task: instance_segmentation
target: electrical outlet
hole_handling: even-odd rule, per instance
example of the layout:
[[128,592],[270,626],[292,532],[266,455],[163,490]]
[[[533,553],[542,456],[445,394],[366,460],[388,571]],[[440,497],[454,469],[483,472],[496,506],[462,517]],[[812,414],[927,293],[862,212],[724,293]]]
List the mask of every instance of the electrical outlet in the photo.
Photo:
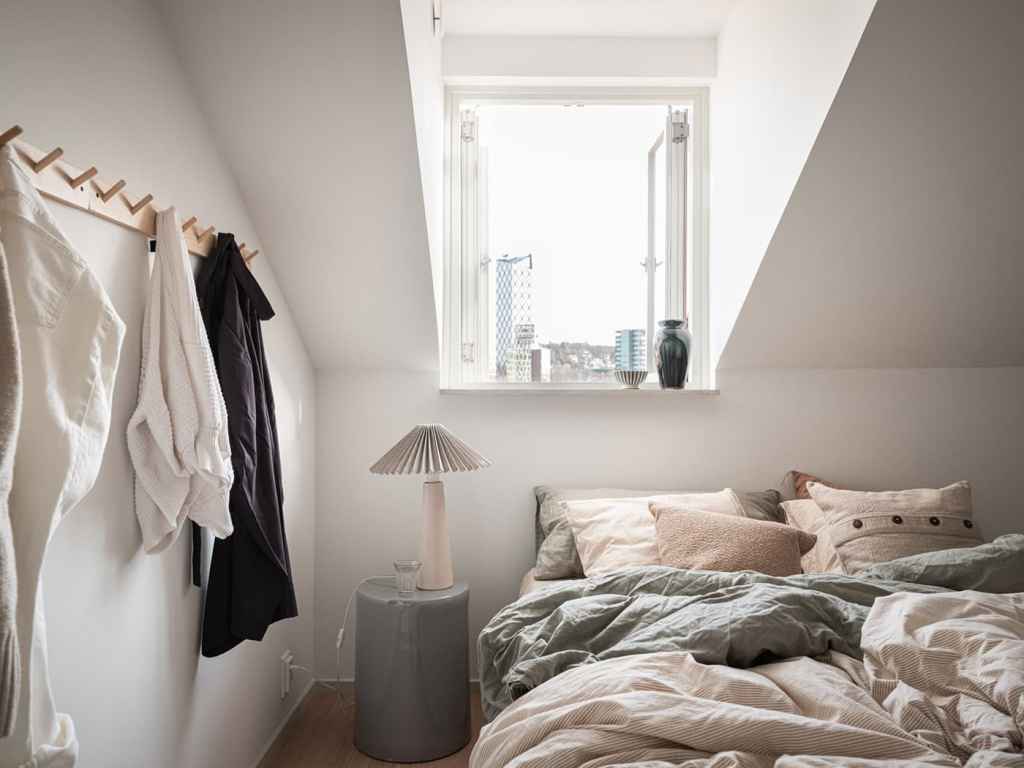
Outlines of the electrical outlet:
[[285,699],[290,692],[291,686],[294,656],[290,650],[285,650],[281,656],[280,678],[281,688],[281,699]]

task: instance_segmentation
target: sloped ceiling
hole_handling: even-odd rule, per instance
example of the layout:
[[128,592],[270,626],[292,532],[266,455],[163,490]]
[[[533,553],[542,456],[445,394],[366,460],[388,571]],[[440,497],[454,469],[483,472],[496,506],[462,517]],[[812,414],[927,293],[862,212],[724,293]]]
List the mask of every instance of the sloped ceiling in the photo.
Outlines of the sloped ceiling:
[[665,37],[714,37],[720,30],[737,0],[514,0],[443,0],[442,11],[446,33],[458,35],[527,35]]
[[1019,96],[1024,62],[1024,6],[1014,0],[968,3],[957,0],[879,0],[772,240],[720,360],[719,368],[954,367],[1024,365],[1024,152],[1021,148],[1024,102]]
[[824,3],[819,0],[744,0],[737,5],[718,38],[718,72],[711,89],[710,314],[709,344],[712,364],[716,366],[780,220],[849,65],[875,5],[875,0],[844,0],[840,3]]
[[378,368],[437,369],[438,352],[423,192],[420,180],[412,101],[399,0],[302,0],[254,5],[246,0],[159,0],[185,66],[224,153],[317,368]]

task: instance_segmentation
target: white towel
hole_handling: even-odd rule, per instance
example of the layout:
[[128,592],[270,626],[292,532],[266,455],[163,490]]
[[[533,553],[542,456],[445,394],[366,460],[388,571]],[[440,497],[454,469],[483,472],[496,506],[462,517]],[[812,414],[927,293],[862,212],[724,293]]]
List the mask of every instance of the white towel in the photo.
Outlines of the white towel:
[[[171,208],[157,214],[157,248],[143,324],[142,355],[138,405],[128,424],[127,442],[136,476],[136,508],[146,552],[156,553],[173,544],[187,518],[211,530],[216,537],[226,538],[233,530],[228,504],[233,477],[225,406],[200,312],[188,254],[175,210]],[[144,501],[143,495],[152,500],[155,508]]]

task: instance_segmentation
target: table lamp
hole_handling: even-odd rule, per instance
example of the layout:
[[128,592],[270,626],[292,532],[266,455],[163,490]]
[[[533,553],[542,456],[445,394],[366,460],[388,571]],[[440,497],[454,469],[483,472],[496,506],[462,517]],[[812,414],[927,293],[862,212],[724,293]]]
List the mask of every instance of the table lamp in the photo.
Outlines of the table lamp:
[[479,454],[440,424],[421,424],[414,428],[370,468],[371,473],[388,475],[401,474],[426,474],[427,478],[423,485],[423,524],[420,549],[421,568],[418,587],[425,590],[438,590],[450,588],[454,584],[443,482],[439,479],[441,473],[477,470],[491,465],[490,461]]

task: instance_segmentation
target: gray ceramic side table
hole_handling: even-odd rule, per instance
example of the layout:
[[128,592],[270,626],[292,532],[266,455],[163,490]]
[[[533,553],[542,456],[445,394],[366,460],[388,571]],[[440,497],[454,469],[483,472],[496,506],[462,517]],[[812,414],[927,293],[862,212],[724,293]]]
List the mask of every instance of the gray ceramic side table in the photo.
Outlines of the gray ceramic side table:
[[457,752],[470,741],[468,645],[468,586],[459,582],[447,590],[418,591],[410,595],[399,595],[392,578],[369,579],[357,589],[356,605],[356,715],[355,746],[362,752],[380,760],[395,762],[426,762]]

